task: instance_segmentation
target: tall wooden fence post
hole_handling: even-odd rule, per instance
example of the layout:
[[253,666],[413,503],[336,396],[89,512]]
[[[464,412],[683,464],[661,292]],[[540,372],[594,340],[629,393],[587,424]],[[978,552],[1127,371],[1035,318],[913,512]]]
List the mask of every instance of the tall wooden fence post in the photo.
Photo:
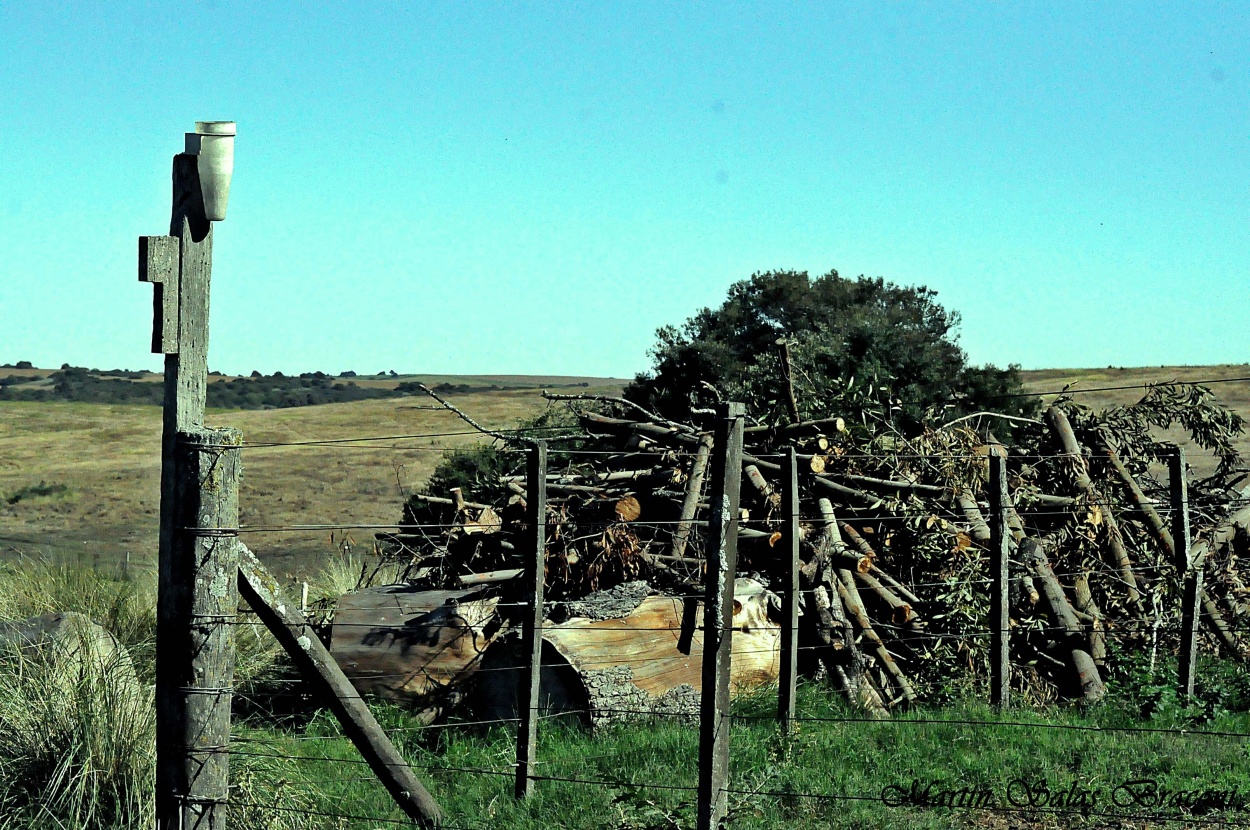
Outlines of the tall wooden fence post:
[[166,355],[163,421],[155,695],[156,703],[156,798],[157,830],[180,830],[198,825],[185,821],[193,816],[182,811],[187,797],[183,742],[188,730],[184,688],[205,685],[187,678],[191,615],[183,542],[178,529],[193,526],[191,508],[180,503],[184,482],[194,481],[195,472],[181,469],[179,464],[199,461],[178,451],[179,433],[189,435],[202,430],[207,384],[208,317],[212,248],[212,226],[205,214],[196,157],[186,153],[174,156],[172,206],[169,235],[139,238],[139,279],[154,285],[154,315],[152,351]]
[[1010,702],[1010,666],[1009,655],[1010,627],[1008,589],[1008,557],[1010,536],[1007,521],[1008,496],[1006,458],[994,452],[989,458],[990,467],[989,498],[991,539],[990,543],[991,597],[989,622],[990,632],[990,656],[991,704],[1001,709],[1008,707]]
[[527,453],[527,520],[530,532],[526,564],[525,583],[529,588],[529,605],[523,618],[522,651],[528,662],[528,678],[521,685],[515,787],[515,797],[522,800],[533,793],[540,689],[545,568],[547,444],[540,439]]
[[707,546],[702,685],[700,715],[699,767],[697,830],[715,830],[725,813],[729,765],[730,707],[729,699],[734,583],[736,576],[737,550],[745,407],[740,402],[718,404],[712,473],[711,512]]
[[1194,694],[1196,673],[1197,641],[1200,608],[1199,604],[1203,588],[1203,573],[1205,565],[1204,561],[1193,561],[1191,554],[1190,520],[1184,449],[1178,446],[1169,458],[1171,517],[1172,534],[1176,553],[1176,564],[1181,583],[1181,632],[1178,656],[1178,692],[1183,697],[1190,697]]
[[786,523],[783,544],[779,546],[780,584],[782,605],[779,680],[778,719],[782,734],[789,735],[793,729],[797,675],[800,540],[799,535],[799,491],[797,458],[795,448],[790,445],[783,460],[783,506]]
[[237,539],[241,433],[234,429],[203,429],[177,433],[175,451],[178,474],[171,560],[163,564],[171,577],[168,594],[163,597],[166,681],[173,684],[159,714],[167,729],[161,749],[164,763],[158,767],[159,827],[207,830],[223,830],[227,827],[228,772],[231,696],[235,658],[233,624],[239,602],[237,575],[239,557]]

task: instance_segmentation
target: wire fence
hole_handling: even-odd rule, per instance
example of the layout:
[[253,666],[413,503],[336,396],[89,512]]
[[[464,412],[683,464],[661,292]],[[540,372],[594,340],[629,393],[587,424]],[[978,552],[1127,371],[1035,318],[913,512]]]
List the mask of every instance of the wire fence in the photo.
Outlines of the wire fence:
[[[501,681],[508,697],[516,697],[530,676],[544,687],[575,671],[584,684],[562,702],[553,689],[545,689],[547,696],[493,716],[458,713],[429,724],[400,716],[384,732],[409,758],[403,765],[421,771],[450,793],[458,780],[482,779],[497,797],[505,797],[521,778],[552,798],[566,787],[603,791],[599,803],[649,805],[667,816],[668,826],[683,826],[708,798],[723,802],[714,812],[716,821],[747,821],[751,810],[778,817],[841,809],[938,813],[942,815],[999,815],[1027,821],[1042,817],[1205,826],[1250,824],[1250,789],[1219,775],[1181,787],[1175,777],[1134,776],[1131,765],[1121,781],[1074,771],[1059,782],[1044,769],[1032,771],[1008,763],[1010,777],[960,779],[956,768],[949,777],[891,767],[890,756],[883,756],[871,774],[814,781],[796,759],[813,752],[805,741],[826,749],[824,733],[855,743],[872,733],[872,746],[902,744],[927,731],[1010,734],[1023,741],[1042,733],[1104,738],[1119,736],[1210,744],[1232,742],[1235,753],[1250,754],[1250,720],[1240,728],[1196,725],[1182,720],[1165,726],[1065,715],[1057,719],[1023,709],[990,711],[978,717],[958,717],[959,709],[930,711],[905,701],[907,686],[889,665],[893,660],[908,672],[932,660],[931,649],[957,643],[964,650],[972,681],[961,686],[964,694],[989,696],[986,642],[1002,638],[1012,644],[1006,668],[1019,691],[1041,674],[1056,677],[1072,672],[1065,650],[1073,647],[1073,625],[1039,608],[1033,616],[1021,615],[1009,627],[951,623],[933,615],[935,593],[958,588],[989,594],[997,579],[958,570],[943,578],[890,578],[882,597],[893,591],[925,595],[897,620],[876,598],[865,603],[875,616],[866,624],[844,608],[845,639],[836,645],[811,639],[812,616],[820,602],[829,603],[829,586],[781,589],[774,573],[756,574],[778,600],[799,602],[807,619],[789,625],[772,605],[740,620],[731,613],[719,624],[711,608],[735,603],[732,563],[716,589],[717,561],[717,515],[732,528],[740,522],[710,509],[719,498],[713,492],[699,509],[710,520],[635,518],[628,522],[634,532],[670,536],[686,528],[695,536],[686,591],[677,584],[661,596],[668,610],[641,623],[630,614],[604,619],[560,619],[558,612],[576,598],[540,599],[544,620],[536,633],[524,634],[522,620],[539,607],[511,592],[463,590],[454,602],[468,604],[489,599],[489,615],[514,635],[554,638],[575,634],[587,648],[574,659],[557,649],[542,648],[540,659],[524,659],[524,649],[512,648],[510,660],[491,661],[493,637],[483,643],[482,626],[459,617],[460,628],[449,634],[449,619],[417,604],[384,622],[337,618],[323,621],[321,632],[334,632],[334,642],[368,640],[421,655],[395,670],[352,669],[352,678],[361,689],[425,689],[429,698],[447,691],[455,672],[481,683]],[[589,738],[577,756],[544,757],[542,735],[529,757],[497,758],[495,763],[457,763],[452,755],[438,755],[441,740],[461,741],[498,727],[520,736],[532,723],[570,720],[595,726],[599,735],[619,734],[618,723],[658,723],[675,730],[687,759],[659,772],[646,761],[631,772],[629,752],[587,753]],[[1174,607],[1153,609],[1153,618],[1105,620],[1084,613],[1078,621],[1085,648],[1096,635],[1112,657],[1149,650],[1151,678],[1168,686],[1172,654],[1187,631],[1179,592],[1167,594]],[[289,731],[258,737],[247,729],[234,735],[230,746],[212,750],[246,762],[272,760],[355,770],[335,773],[325,784],[340,787],[374,780],[379,761],[324,752],[336,738],[322,727],[312,732]],[[872,519],[854,522],[864,533],[935,520],[957,533],[973,533],[968,511],[950,503],[925,514],[889,515],[880,505],[902,506],[914,491],[930,497],[948,489],[912,481],[873,478],[830,471],[804,475],[864,490],[877,502],[869,507],[844,504],[839,512],[873,511]],[[455,518],[437,521],[408,519],[393,524],[326,520],[298,524],[260,523],[214,529],[222,535],[376,532],[382,540],[423,535],[430,541],[461,533],[476,520],[465,518],[463,500]],[[575,466],[621,456],[623,452],[554,446],[548,449],[566,470],[514,476],[520,494],[533,501],[539,491],[617,495],[633,491],[634,479],[579,473]],[[1094,510],[1129,510],[1125,500],[1102,495],[1049,496],[1019,487],[1008,509],[983,500],[972,502],[982,521],[1009,513],[1024,523],[1078,524]],[[810,675],[805,687],[825,689],[808,711],[772,712],[758,692],[732,709],[724,699],[710,704],[703,690],[711,680],[778,688],[784,642]],[[293,449],[399,451],[444,454],[448,445],[410,446],[402,442],[439,440],[480,434],[478,429],[362,437],[243,443],[242,452]],[[236,807],[262,814],[269,811],[363,827],[411,824],[393,809],[374,816],[362,810],[265,803],[244,797],[231,800]],[[634,694],[635,705],[585,689],[586,678],[620,670],[663,691],[687,685],[691,691],[676,704],[659,694]],[[758,767],[731,761],[721,773],[707,773],[712,757],[741,739],[754,750],[766,743],[783,760]],[[752,525],[797,535],[800,524],[819,528],[829,517],[808,507],[790,512],[774,507]],[[262,707],[289,697],[309,697],[304,678],[268,677],[254,687],[240,686],[239,696],[260,695]],[[1073,579],[1091,579],[1123,589],[1122,571],[1112,563],[1094,561],[1051,573],[1070,590]],[[854,690],[830,673],[853,666],[831,651],[860,655],[855,688],[876,690],[879,709],[890,709],[889,718],[854,698]],[[635,463],[691,464],[699,456],[692,446],[631,452]],[[514,587],[543,572],[546,548],[528,552],[514,539],[513,558],[534,554],[508,583]],[[580,524],[576,541],[602,537],[623,524],[621,518]],[[644,636],[672,641],[666,654],[622,652]],[[1073,461],[1070,453],[1011,456],[1015,465]],[[853,571],[832,586],[867,593],[871,569],[861,575]],[[1156,491],[1153,509],[1167,521],[1184,509]],[[237,618],[216,620],[222,627],[257,628],[252,609],[241,609]],[[499,825],[468,815],[451,817],[440,826],[472,828]],[[771,452],[743,460],[770,463],[774,472],[795,456]],[[735,537],[739,546],[765,539],[770,550],[778,540],[759,530]],[[1014,546],[1008,564],[1017,579],[1028,573]],[[940,455],[942,461],[986,462],[984,454]],[[1220,508],[1234,511],[1250,503],[1250,496],[1221,500]],[[1236,637],[1250,624],[1238,618],[1226,624]],[[524,431],[524,437],[556,437],[560,430]],[[889,455],[890,459],[932,460],[938,455]],[[463,653],[453,672],[438,661]],[[534,449],[506,447],[500,451],[532,457]],[[435,562],[447,552],[427,551],[424,562]],[[543,826],[580,826],[545,817]],[[985,553],[990,545],[979,538],[972,547]],[[494,434],[521,437],[522,431],[500,431]],[[663,810],[652,802],[669,797]],[[877,457],[847,453],[845,459]],[[549,534],[558,528],[544,521]]]

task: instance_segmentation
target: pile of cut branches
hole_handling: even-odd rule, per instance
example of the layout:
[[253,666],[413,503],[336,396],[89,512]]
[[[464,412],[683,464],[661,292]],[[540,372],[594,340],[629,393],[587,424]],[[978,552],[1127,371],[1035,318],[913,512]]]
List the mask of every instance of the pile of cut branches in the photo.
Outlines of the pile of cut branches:
[[[1164,465],[1174,446],[1160,439],[1161,429],[1180,425],[1221,463],[1213,476],[1189,481],[1194,557],[1205,567],[1202,648],[1239,659],[1247,652],[1243,629],[1250,594],[1239,563],[1248,546],[1250,490],[1232,443],[1244,425],[1200,386],[1152,386],[1138,403],[1097,413],[1063,397],[1046,409],[1042,420],[984,414],[905,436],[876,421],[850,423],[842,417],[749,424],[745,427],[738,574],[776,579],[781,529],[781,454],[795,447],[800,462],[801,584],[800,652],[806,671],[825,676],[857,704],[879,709],[976,691],[987,678],[989,592],[988,467],[991,454],[1005,456],[1008,470],[1013,686],[1037,703],[1060,696],[1097,700],[1126,655],[1148,653],[1161,662],[1179,643],[1180,586]],[[642,578],[658,593],[700,594],[713,426],[711,413],[695,411],[683,422],[668,420],[621,399],[545,395],[572,410],[579,429],[553,443],[547,480],[549,517],[546,582],[549,600],[569,600]],[[394,555],[408,559],[410,576],[419,587],[444,588],[484,583],[507,585],[523,565],[526,491],[521,445],[496,450],[498,463],[472,487],[415,495],[407,502]]]

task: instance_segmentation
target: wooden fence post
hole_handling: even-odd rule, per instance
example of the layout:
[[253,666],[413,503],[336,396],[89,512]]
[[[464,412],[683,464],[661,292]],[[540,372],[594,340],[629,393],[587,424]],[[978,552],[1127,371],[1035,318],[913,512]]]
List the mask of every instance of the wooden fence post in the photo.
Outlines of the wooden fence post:
[[539,439],[527,454],[527,519],[530,533],[525,572],[525,583],[529,588],[529,606],[525,613],[522,636],[522,652],[527,658],[529,677],[521,685],[515,787],[515,798],[522,799],[531,796],[534,786],[533,776],[535,763],[541,668],[545,568],[547,443]]
[[178,469],[182,461],[192,462],[195,455],[185,458],[177,449],[179,433],[191,435],[202,429],[207,385],[208,314],[213,230],[204,212],[196,155],[178,154],[173,159],[173,195],[169,236],[139,238],[139,280],[153,283],[155,291],[152,351],[166,355],[163,421],[155,695],[156,703],[156,798],[157,830],[179,830],[196,825],[184,823],[183,801],[186,797],[182,742],[187,730],[185,700],[181,687],[189,685],[185,677],[191,611],[185,589],[186,570],[179,558],[179,527],[192,527],[187,509],[180,503],[181,483],[193,481],[194,471]]
[[990,467],[989,496],[991,542],[990,546],[991,604],[989,619],[990,635],[990,655],[991,705],[1001,709],[1008,708],[1010,701],[1010,674],[1009,645],[1010,637],[1008,556],[1010,535],[1007,520],[1008,496],[1006,458],[998,453],[992,453],[989,458]]
[[1205,561],[1192,561],[1191,552],[1190,523],[1185,454],[1179,445],[1169,459],[1171,516],[1172,535],[1176,554],[1176,563],[1181,583],[1181,631],[1178,655],[1178,692],[1184,698],[1192,697],[1195,688],[1198,627]]
[[780,584],[782,605],[781,610],[781,625],[778,718],[782,734],[789,735],[793,729],[797,673],[799,594],[799,488],[796,449],[790,445],[783,461],[783,506],[786,523],[783,544],[779,546]]
[[707,546],[702,685],[700,715],[699,768],[697,830],[715,830],[725,813],[729,765],[730,709],[729,697],[734,584],[736,572],[745,406],[737,401],[718,404],[715,431],[709,535]]
[[171,579],[162,598],[163,663],[166,697],[159,701],[158,720],[165,725],[164,744],[157,744],[163,761],[158,767],[158,827],[225,830],[229,780],[228,772],[231,700],[235,653],[232,625],[238,608],[237,569],[238,488],[241,434],[236,429],[202,429],[177,433],[175,444],[177,479],[172,550],[162,566]]

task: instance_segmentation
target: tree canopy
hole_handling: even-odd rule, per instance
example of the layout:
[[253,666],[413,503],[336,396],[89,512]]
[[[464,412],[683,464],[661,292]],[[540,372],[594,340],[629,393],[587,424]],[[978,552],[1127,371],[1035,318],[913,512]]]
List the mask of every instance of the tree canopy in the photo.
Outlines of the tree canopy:
[[717,309],[704,308],[680,325],[659,328],[650,372],[639,373],[626,390],[625,397],[675,419],[684,416],[692,406],[708,406],[718,398],[743,400],[754,415],[782,421],[788,409],[785,371],[778,339],[786,339],[797,407],[802,418],[845,414],[886,420],[904,429],[978,410],[1025,414],[1037,408],[1031,399],[1008,397],[1021,391],[1018,367],[971,366],[957,342],[959,315],[938,305],[935,292],[923,286],[900,286],[878,278],[843,279],[835,270],[812,280],[806,272],[785,270],[757,273],[730,286],[726,301]]

